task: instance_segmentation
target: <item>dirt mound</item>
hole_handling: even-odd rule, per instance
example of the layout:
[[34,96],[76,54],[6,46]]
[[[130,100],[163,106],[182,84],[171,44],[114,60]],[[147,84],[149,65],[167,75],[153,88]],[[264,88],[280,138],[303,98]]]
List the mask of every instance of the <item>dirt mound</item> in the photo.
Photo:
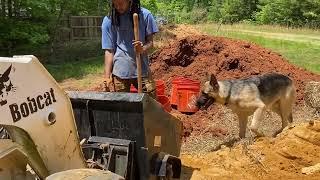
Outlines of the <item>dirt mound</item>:
[[242,142],[233,148],[224,147],[223,149],[200,156],[188,155],[182,155],[182,161],[184,165],[183,172],[183,179],[236,179],[310,179],[317,179],[320,175],[320,170],[319,166],[320,160],[319,152],[320,148],[319,144],[320,134],[320,121],[315,121],[313,125],[307,124],[298,125],[291,129],[287,129],[276,138],[261,138],[251,145]]
[[[151,55],[150,59],[151,63],[151,70],[155,79],[161,79],[166,82],[167,94],[170,95],[171,85],[171,79],[176,76],[184,76],[196,80],[200,80],[202,84],[206,79],[206,73],[211,73],[216,74],[218,80],[238,78],[245,78],[251,76],[274,72],[287,75],[293,79],[297,90],[297,104],[303,104],[303,95],[305,83],[309,81],[320,81],[320,76],[307,71],[304,69],[291,64],[279,54],[275,53],[270,50],[261,47],[255,44],[243,41],[219,37],[215,37],[203,35],[195,35],[182,38],[171,42]],[[217,121],[222,113],[219,107],[213,106],[207,112],[198,112],[190,116],[176,113],[184,123],[185,131],[186,136],[192,132],[203,131],[206,127],[209,121]],[[215,113],[207,113],[212,111]],[[226,134],[224,130],[222,134]]]
[[169,88],[170,88],[170,80],[172,77],[180,75],[204,82],[206,79],[206,73],[212,73],[216,74],[218,79],[224,79],[243,78],[255,75],[263,74],[271,72],[278,72],[290,76],[294,81],[297,88],[297,103],[303,103],[303,92],[306,81],[320,81],[320,76],[307,71],[302,68],[295,66],[291,64],[279,54],[275,53],[270,50],[266,49],[254,44],[243,41],[230,39],[226,38],[206,36],[190,36],[173,42],[159,50],[152,55],[150,59],[151,63],[151,69],[155,79],[162,79],[166,81]]

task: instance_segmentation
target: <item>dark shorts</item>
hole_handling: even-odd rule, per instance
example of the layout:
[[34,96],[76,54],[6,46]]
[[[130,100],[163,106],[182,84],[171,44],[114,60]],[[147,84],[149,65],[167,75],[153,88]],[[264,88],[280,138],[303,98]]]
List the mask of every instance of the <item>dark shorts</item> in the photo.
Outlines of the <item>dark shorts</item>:
[[[137,78],[129,79],[122,79],[116,76],[113,76],[114,80],[115,88],[116,92],[130,92],[131,83],[136,89],[138,89],[138,83]],[[153,97],[154,98],[156,97],[155,90],[155,82],[152,77],[147,77],[149,78],[142,78],[142,86],[143,92],[149,94],[149,96]]]

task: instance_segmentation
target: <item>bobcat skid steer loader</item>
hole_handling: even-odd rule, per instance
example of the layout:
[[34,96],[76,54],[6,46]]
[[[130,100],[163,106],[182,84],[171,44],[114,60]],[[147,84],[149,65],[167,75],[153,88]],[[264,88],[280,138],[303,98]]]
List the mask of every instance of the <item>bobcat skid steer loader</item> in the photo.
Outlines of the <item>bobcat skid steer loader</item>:
[[136,180],[179,178],[181,170],[181,161],[178,157],[180,152],[182,126],[181,122],[163,110],[160,104],[146,94],[136,93],[80,92],[64,92],[57,83],[41,64],[35,56],[16,56],[12,58],[0,57],[0,125],[1,129],[0,150],[0,179],[6,180],[17,179],[68,179],[138,179]]

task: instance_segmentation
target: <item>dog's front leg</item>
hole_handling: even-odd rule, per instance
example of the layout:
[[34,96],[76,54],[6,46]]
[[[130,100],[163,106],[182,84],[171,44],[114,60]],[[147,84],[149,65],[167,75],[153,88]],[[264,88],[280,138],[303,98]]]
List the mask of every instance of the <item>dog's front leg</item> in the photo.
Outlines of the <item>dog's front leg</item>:
[[240,114],[238,114],[239,124],[239,136],[241,139],[245,138],[246,131],[248,118],[248,115]]
[[263,133],[258,131],[259,124],[261,120],[264,116],[264,114],[266,110],[265,106],[257,108],[253,115],[253,117],[250,127],[249,127],[251,131],[255,133],[258,137],[261,137],[265,135]]

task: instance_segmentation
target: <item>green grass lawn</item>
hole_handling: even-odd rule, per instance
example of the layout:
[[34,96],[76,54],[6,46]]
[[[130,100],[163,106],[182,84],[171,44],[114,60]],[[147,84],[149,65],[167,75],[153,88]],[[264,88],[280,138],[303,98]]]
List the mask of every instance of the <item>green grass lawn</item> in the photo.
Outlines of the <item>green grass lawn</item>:
[[287,31],[278,27],[265,26],[257,27],[250,25],[233,25],[235,26],[227,25],[222,25],[219,29],[219,25],[215,24],[206,24],[204,25],[197,25],[196,28],[210,35],[221,36],[250,41],[258,44],[262,46],[270,49],[281,54],[288,59],[288,61],[294,64],[304,68],[315,73],[320,74],[320,32],[304,29],[287,29]]
[[100,57],[96,57],[83,60],[75,62],[66,62],[62,64],[49,64],[45,65],[45,66],[50,73],[55,79],[56,81],[60,82],[63,80],[70,78],[80,79],[89,74],[96,74],[103,73],[104,69],[104,61],[103,56],[98,56]]
[[258,25],[246,23],[241,23],[229,25],[227,24],[223,24],[209,23],[205,23],[207,24],[203,24],[199,25],[202,27],[206,27],[210,26],[212,29],[216,30],[219,28],[225,29],[240,30],[248,30],[260,32],[264,32],[281,33],[287,33],[296,35],[300,35],[317,36],[320,38],[320,30],[311,29],[303,28],[289,28],[277,25]]

